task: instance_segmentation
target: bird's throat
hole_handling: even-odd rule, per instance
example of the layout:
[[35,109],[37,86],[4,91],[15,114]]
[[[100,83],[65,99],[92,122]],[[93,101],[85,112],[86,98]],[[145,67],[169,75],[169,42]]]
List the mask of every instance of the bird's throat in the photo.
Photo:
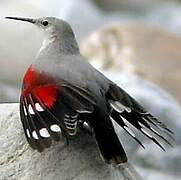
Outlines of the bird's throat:
[[67,54],[76,54],[80,53],[78,45],[74,37],[65,37],[56,35],[53,35],[45,37],[42,43],[42,45],[39,51],[38,55],[42,53],[45,54],[49,53]]
[[[53,46],[53,45],[56,40],[54,37],[45,37],[40,48],[39,53],[40,53],[45,50],[49,47],[52,46]],[[52,48],[53,48],[54,47],[52,47]]]

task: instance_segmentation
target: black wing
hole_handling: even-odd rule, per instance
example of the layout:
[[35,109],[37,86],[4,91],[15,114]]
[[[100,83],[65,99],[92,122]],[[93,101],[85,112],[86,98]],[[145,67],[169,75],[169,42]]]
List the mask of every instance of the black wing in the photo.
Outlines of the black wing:
[[115,84],[111,84],[107,93],[107,97],[112,110],[110,117],[111,119],[115,121],[130,135],[143,147],[145,147],[143,145],[138,139],[135,134],[131,129],[130,127],[132,126],[138,130],[143,134],[153,141],[155,143],[161,148],[165,150],[164,148],[159,142],[156,138],[157,137],[161,138],[164,141],[168,144],[172,146],[169,141],[165,138],[165,135],[171,137],[173,140],[173,132],[169,129],[163,123],[158,120],[148,112],[140,105],[130,96],[123,90]]
[[[68,138],[68,136],[72,136],[76,134],[77,126],[77,122],[79,114],[86,113],[92,113],[94,110],[95,101],[88,91],[82,88],[78,87],[65,83],[60,86],[56,87],[57,93],[56,98],[52,105],[50,106],[46,103],[44,99],[36,93],[36,89],[34,89],[25,95],[23,93],[20,98],[20,115],[24,130],[27,140],[31,147],[39,151],[43,151],[45,148],[50,146],[53,138],[56,141],[60,140],[61,134]],[[52,100],[47,95],[45,99],[48,101]],[[42,87],[45,89],[49,87],[49,84]]]

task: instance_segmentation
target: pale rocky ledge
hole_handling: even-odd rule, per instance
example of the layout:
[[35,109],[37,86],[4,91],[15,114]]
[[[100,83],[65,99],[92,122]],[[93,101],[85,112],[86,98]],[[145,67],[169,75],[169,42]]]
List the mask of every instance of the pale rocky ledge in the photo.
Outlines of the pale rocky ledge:
[[[21,123],[19,118],[18,103],[15,104],[1,104],[0,107],[0,145],[0,180],[28,180],[32,179],[41,180],[99,180],[103,179],[105,180],[116,179],[116,175],[117,176],[111,167],[104,163],[100,157],[97,146],[93,138],[88,135],[82,134],[81,133],[70,141],[70,145],[68,147],[64,140],[57,143],[53,143],[53,145],[42,153],[38,153],[37,151],[31,149],[27,143],[24,135]],[[120,174],[119,178],[124,179],[128,176],[124,173],[124,169],[128,166],[126,165],[120,167],[120,171],[124,174]],[[135,176],[134,168],[132,169]]]

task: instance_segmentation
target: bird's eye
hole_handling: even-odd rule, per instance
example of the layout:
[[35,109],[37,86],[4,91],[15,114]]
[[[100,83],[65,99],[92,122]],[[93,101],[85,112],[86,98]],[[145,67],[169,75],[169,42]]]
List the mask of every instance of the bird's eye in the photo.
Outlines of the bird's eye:
[[41,23],[45,26],[49,25],[48,24],[48,21],[46,20]]

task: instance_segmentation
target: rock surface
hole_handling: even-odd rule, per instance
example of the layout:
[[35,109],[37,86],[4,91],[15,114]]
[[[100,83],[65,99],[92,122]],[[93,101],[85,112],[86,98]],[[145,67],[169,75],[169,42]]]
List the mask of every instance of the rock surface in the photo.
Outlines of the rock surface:
[[181,48],[181,38],[176,35],[172,33],[167,32],[161,28],[149,25],[138,23],[115,23],[117,24],[110,25],[97,31],[94,33],[84,41],[83,41],[81,46],[82,54],[91,61],[93,65],[102,69],[122,71],[138,75],[161,86],[163,88],[167,90],[172,94],[181,102],[181,97],[180,95],[181,87],[179,82],[181,82],[181,75],[180,71],[181,67],[181,51],[177,50]]
[[[39,180],[54,179],[59,180],[61,176],[61,180],[82,180],[103,179],[108,180],[112,179],[117,180],[128,172],[127,167],[129,167],[132,173],[135,175],[133,168],[129,165],[125,165],[121,167],[118,170],[105,164],[100,157],[94,138],[88,135],[80,134],[71,140],[70,145],[67,147],[63,139],[51,147],[41,154],[31,149],[27,143],[23,133],[22,127],[19,116],[18,104],[1,104],[0,109],[0,180],[17,180],[29,180],[33,178]],[[104,72],[107,76],[116,82],[140,102],[148,110],[158,117],[174,131],[176,141],[174,144],[174,148],[168,148],[166,153],[162,151],[144,137],[139,135],[139,139],[143,141],[147,149],[143,149],[136,143],[124,132],[120,129],[116,128],[122,143],[128,155],[128,159],[133,163],[139,173],[144,179],[153,180],[163,178],[166,180],[177,180],[181,176],[180,172],[181,164],[180,154],[181,146],[181,138],[180,134],[181,124],[181,108],[178,104],[169,94],[152,84],[146,82],[137,77],[124,74],[117,73]]]
[[[64,140],[56,143],[42,153],[32,150],[27,143],[25,139],[19,117],[18,104],[1,104],[0,107],[0,145],[0,180],[28,180],[32,179],[41,180],[52,180],[50,179],[59,180],[99,180],[103,179],[106,180],[110,180],[113,176],[123,180],[127,177],[133,176],[139,180],[135,175],[138,176],[133,168],[128,164],[122,165],[118,168],[109,166],[102,161],[99,154],[98,149],[93,138],[88,135],[80,134],[72,139],[69,146],[67,146]],[[115,174],[116,171],[119,174]]]

